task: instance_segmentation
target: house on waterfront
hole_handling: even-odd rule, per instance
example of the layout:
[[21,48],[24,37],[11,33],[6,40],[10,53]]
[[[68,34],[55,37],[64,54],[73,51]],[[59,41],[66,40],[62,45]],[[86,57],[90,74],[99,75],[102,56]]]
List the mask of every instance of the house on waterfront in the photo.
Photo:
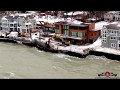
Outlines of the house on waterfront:
[[108,25],[104,25],[102,31],[101,35],[102,33],[102,46],[104,47],[118,49],[120,50],[120,23],[116,22],[117,23],[113,23]]
[[5,16],[2,18],[1,19],[1,30],[7,32],[18,31],[16,32],[23,33],[30,33],[33,28],[34,30],[36,26],[35,22],[37,22],[32,18],[34,17],[29,16],[27,17],[15,15],[10,15],[12,16]]
[[66,39],[67,37],[68,39],[71,43],[76,45],[80,45],[88,43],[92,43],[100,36],[100,32],[102,31],[98,30],[95,30],[95,23],[88,23],[78,22],[76,23],[74,22],[75,23],[71,22],[67,23],[69,22],[58,22],[56,23],[55,24],[55,33],[57,34],[66,35]]

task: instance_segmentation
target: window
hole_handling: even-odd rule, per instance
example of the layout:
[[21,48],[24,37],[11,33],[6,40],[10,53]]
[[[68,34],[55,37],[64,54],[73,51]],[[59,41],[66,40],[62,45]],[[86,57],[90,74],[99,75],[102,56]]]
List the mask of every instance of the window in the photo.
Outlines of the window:
[[67,25],[63,25],[63,29],[69,29],[69,26]]
[[69,29],[69,27],[70,26],[66,25],[66,29]]
[[17,31],[17,28],[14,28],[14,31]]
[[115,43],[111,43],[111,47],[114,48],[116,47],[116,44]]
[[77,32],[72,32],[72,36],[77,36]]
[[78,27],[79,30],[86,30],[88,28],[86,27]]
[[102,42],[106,43],[107,42],[107,38],[105,37],[103,37],[102,40]]
[[106,34],[103,34],[103,37],[106,37]]
[[117,34],[117,31],[113,31],[112,29],[111,34]]
[[70,29],[75,30],[79,29],[75,26],[70,26]]
[[63,30],[63,34],[68,35],[68,30]]
[[13,28],[10,28],[10,31],[13,31]]
[[18,32],[20,32],[20,28],[18,28]]
[[13,24],[10,24],[10,27],[13,27]]
[[25,26],[28,28],[28,25]]
[[103,38],[102,42],[106,43],[106,40],[104,39]]
[[14,24],[14,27],[17,27],[17,24]]
[[58,34],[59,33],[59,29],[55,28],[55,33]]
[[29,33],[29,29],[27,29],[27,33]]
[[120,44],[118,46],[120,49]]
[[112,34],[115,32],[111,31]]
[[49,28],[49,31],[53,31],[54,29],[53,28]]
[[120,40],[120,37],[118,37],[118,40]]
[[82,32],[82,36],[85,36],[87,34],[84,32]]
[[115,37],[111,36],[110,39],[111,40],[117,40],[117,37]]
[[82,37],[82,33],[80,32],[78,32],[78,36]]
[[106,29],[104,32],[105,33],[107,33]]

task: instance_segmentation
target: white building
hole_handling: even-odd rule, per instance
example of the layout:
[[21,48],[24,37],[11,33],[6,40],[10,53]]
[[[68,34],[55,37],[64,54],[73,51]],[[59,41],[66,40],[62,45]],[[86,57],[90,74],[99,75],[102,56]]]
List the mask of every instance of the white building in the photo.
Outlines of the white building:
[[104,15],[104,20],[111,21],[119,21],[120,19],[120,11],[111,11],[107,13]]
[[25,33],[29,33],[30,31],[31,30],[36,28],[36,26],[35,22],[37,22],[32,18],[34,17],[30,17],[28,18],[21,16],[23,17],[17,16],[3,16],[5,17],[1,18],[1,30],[6,32],[17,31],[21,33],[24,32]]

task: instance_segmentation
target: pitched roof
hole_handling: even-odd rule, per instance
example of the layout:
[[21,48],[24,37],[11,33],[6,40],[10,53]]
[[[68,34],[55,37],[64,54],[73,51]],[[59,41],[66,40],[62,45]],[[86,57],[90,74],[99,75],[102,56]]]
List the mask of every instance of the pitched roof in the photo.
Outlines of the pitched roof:
[[20,16],[8,16],[4,18],[11,20],[16,19]]

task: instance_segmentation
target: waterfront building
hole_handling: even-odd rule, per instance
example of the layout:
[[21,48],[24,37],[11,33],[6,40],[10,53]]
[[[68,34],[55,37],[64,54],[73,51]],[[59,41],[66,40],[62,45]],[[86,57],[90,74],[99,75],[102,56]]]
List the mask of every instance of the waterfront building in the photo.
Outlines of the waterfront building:
[[120,50],[120,23],[116,22],[117,23],[112,23],[108,25],[104,25],[102,31],[101,36],[102,34],[102,46],[104,47],[116,49]]
[[66,35],[66,38],[70,38],[68,39],[70,40],[72,44],[79,45],[86,44],[87,43],[91,43],[95,42],[95,41],[100,35],[100,30],[95,30],[95,23],[85,23],[81,22],[77,23],[69,22],[70,23],[66,22],[59,22],[55,23],[55,33],[57,34]]

